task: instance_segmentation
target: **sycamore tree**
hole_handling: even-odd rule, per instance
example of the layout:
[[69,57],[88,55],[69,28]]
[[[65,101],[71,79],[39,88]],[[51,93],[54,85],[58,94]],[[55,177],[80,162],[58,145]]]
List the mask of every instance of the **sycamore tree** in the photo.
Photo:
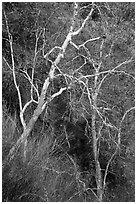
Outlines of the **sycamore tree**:
[[[3,91],[3,100],[11,105],[10,112],[12,120],[15,121],[15,115],[21,129],[5,157],[3,161],[3,167],[11,163],[20,152],[21,157],[20,162],[31,164],[36,169],[38,159],[47,175],[45,186],[38,194],[37,201],[115,201],[114,189],[110,190],[111,182],[118,183],[115,187],[115,191],[120,191],[121,186],[118,181],[123,176],[129,180],[133,189],[134,171],[134,81],[134,3],[98,3],[94,2],[80,3],[67,3],[3,3]],[[32,142],[35,130],[37,133],[37,140],[44,138],[43,143],[35,148],[35,157],[30,153],[33,148]],[[32,195],[36,197],[36,193],[23,193],[14,199],[21,202],[24,196]],[[41,118],[42,122],[42,131],[39,132],[38,122]],[[46,151],[46,160],[40,155],[42,151]],[[116,178],[122,167],[123,174]],[[119,196],[118,199],[125,202],[123,193],[123,198]],[[126,201],[131,201],[131,197],[135,197],[129,195]],[[37,182],[38,186],[44,186],[42,182]],[[62,152],[60,157],[58,149]],[[86,165],[84,170],[80,167]],[[58,192],[60,188],[62,193]],[[83,160],[87,160],[88,164]],[[9,200],[13,198],[5,198]],[[46,129],[43,128],[45,124]]]

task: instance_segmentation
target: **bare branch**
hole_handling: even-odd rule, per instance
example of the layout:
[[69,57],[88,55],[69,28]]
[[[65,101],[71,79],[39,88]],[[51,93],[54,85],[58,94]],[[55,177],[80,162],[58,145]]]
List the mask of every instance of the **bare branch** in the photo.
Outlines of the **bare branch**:
[[94,9],[94,3],[92,3],[92,8],[88,15],[83,22],[81,26],[77,31],[73,31],[72,35],[74,36],[79,34],[82,30],[89,19],[92,14],[92,13]]
[[120,124],[118,132],[118,143],[119,147],[121,143],[121,128],[123,127],[121,127],[124,120],[126,116],[130,111],[135,110],[135,107],[132,107],[126,111],[123,116],[120,122]]
[[23,110],[22,106],[22,102],[20,90],[18,85],[17,84],[15,70],[14,53],[13,55],[13,39],[11,33],[10,34],[7,18],[5,12],[4,13],[6,24],[6,26],[8,34],[10,46],[11,55],[12,65],[12,71],[14,82],[18,95],[20,110],[20,116],[21,122],[22,124],[24,129],[26,128],[26,124],[24,120],[24,118],[22,114],[22,108]]

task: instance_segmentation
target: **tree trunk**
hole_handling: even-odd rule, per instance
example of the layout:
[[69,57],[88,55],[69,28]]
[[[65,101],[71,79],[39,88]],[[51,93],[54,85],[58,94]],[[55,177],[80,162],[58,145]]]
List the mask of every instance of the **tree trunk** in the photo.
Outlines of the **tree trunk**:
[[[98,160],[97,141],[97,137],[95,125],[96,117],[96,112],[95,108],[94,108],[93,107],[92,120],[92,129],[93,145],[93,151],[95,163],[96,173],[96,177],[97,193],[98,201],[102,202],[103,190],[102,176],[100,164]],[[93,105],[94,107],[96,107],[96,100],[94,100]]]
[[24,146],[24,151],[25,151],[27,143],[26,144],[27,138],[31,132],[33,128],[35,123],[37,120],[39,116],[43,111],[44,110],[43,106],[45,103],[45,93],[46,93],[50,83],[50,81],[48,77],[45,81],[42,91],[40,98],[39,103],[36,109],[35,110],[33,115],[28,123],[21,136],[17,141],[13,147],[11,149],[6,159],[3,163],[4,164],[9,161],[13,159],[15,154],[19,148],[22,143]]

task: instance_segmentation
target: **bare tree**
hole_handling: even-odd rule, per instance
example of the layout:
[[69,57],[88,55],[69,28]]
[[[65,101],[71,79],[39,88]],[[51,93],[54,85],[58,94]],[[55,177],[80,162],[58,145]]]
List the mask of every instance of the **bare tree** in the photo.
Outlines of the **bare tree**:
[[[86,127],[90,130],[90,134],[86,134],[86,128],[84,132],[92,142],[95,167],[95,171],[96,191],[86,186],[84,182],[80,179],[80,175],[75,160],[70,155],[66,153],[69,159],[74,166],[75,171],[75,175],[79,182],[83,187],[84,191],[92,191],[95,195],[98,201],[102,201],[107,184],[106,182],[109,169],[116,155],[121,153],[121,138],[123,123],[130,112],[134,111],[134,101],[131,101],[130,94],[134,87],[134,70],[131,69],[134,67],[134,42],[127,46],[125,43],[129,37],[129,33],[125,30],[126,25],[120,28],[117,21],[124,21],[124,19],[118,19],[114,16],[118,15],[118,8],[119,4],[99,3],[75,3],[71,4],[71,15],[62,10],[63,14],[58,15],[54,17],[54,9],[49,19],[56,18],[63,23],[62,29],[62,31],[54,33],[54,41],[47,36],[46,26],[40,25],[38,19],[42,12],[37,2],[37,11],[35,35],[35,42],[34,51],[32,62],[31,74],[29,74],[27,69],[23,68],[22,72],[23,76],[27,79],[30,85],[30,99],[23,105],[20,89],[17,80],[14,46],[14,38],[11,33],[7,15],[4,10],[4,14],[10,49],[11,65],[4,56],[3,60],[12,72],[13,77],[16,90],[17,90],[20,110],[20,120],[23,128],[23,132],[10,151],[4,163],[13,159],[18,149],[23,144],[24,153],[24,161],[27,156],[27,139],[31,132],[38,118],[48,107],[51,102],[57,97],[61,95],[65,92],[69,93],[69,98],[71,110],[75,115],[75,122],[82,118],[86,121]],[[36,70],[37,63],[41,56],[46,62],[51,64],[50,68],[40,90],[39,84],[35,81],[34,77]],[[102,149],[102,141],[106,141],[110,147],[111,151],[107,159],[107,164],[103,170],[99,159]],[[55,80],[59,79],[62,76],[65,82],[57,92],[49,93],[50,88]],[[25,122],[25,115],[28,108],[34,102],[37,106],[29,120]],[[123,112],[118,111],[118,97],[120,102],[123,96]],[[67,143],[69,147],[69,137],[65,131]],[[134,31],[132,26],[129,31],[133,35]],[[60,35],[61,43],[57,43]],[[64,172],[55,171],[59,175]],[[128,92],[126,98],[123,92]],[[124,79],[120,82],[120,77]],[[60,5],[55,6],[58,9]],[[125,88],[126,84],[130,86]],[[66,28],[63,27],[66,23]],[[91,118],[90,122],[87,120]],[[63,31],[63,37],[61,34]]]

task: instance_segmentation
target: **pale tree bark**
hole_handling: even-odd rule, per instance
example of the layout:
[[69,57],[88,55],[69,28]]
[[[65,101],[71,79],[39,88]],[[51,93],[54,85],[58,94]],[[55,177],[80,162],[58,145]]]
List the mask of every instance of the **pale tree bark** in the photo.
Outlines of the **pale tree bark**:
[[[45,96],[46,94],[51,81],[53,80],[54,76],[54,72],[62,57],[63,58],[68,45],[70,43],[72,36],[74,36],[80,33],[86,22],[92,14],[93,8],[91,10],[89,14],[82,24],[80,28],[76,31],[73,31],[75,23],[75,19],[77,14],[78,4],[75,3],[74,7],[74,11],[72,20],[72,24],[64,42],[60,48],[60,51],[57,57],[52,65],[47,78],[44,83],[38,103],[38,105],[32,117],[26,126],[24,119],[23,118],[23,114],[25,110],[25,109],[22,108],[21,96],[19,88],[16,81],[15,70],[14,55],[13,51],[12,36],[11,36],[9,28],[7,18],[5,13],[5,17],[7,29],[9,40],[11,52],[12,64],[12,68],[15,86],[17,90],[20,104],[20,116],[24,130],[21,136],[16,143],[12,148],[7,158],[8,159],[12,159],[14,156],[14,151],[20,147],[21,143],[24,143],[24,155],[26,158],[26,152],[27,138],[31,131],[32,131],[33,127],[39,116],[43,111],[44,110],[47,103],[45,100]],[[32,92],[33,82],[34,68],[32,73],[31,88],[31,94]],[[65,89],[61,89],[55,96],[56,96],[62,93]],[[37,51],[37,42],[35,48],[35,54]],[[46,58],[49,53],[48,52],[45,56],[44,54],[44,58]],[[26,108],[32,101],[31,101],[24,107]],[[36,55],[34,58],[34,64],[35,62]],[[52,97],[51,97],[52,99],[54,98]]]
[[[45,54],[44,50],[45,44],[44,38],[45,32],[45,28],[39,33],[37,29],[36,36],[36,42],[34,54],[32,76],[30,77],[27,73],[24,72],[31,85],[31,90],[30,95],[31,100],[22,107],[21,94],[16,80],[15,69],[13,42],[12,36],[11,36],[6,15],[5,15],[7,31],[8,35],[11,53],[12,66],[8,65],[12,71],[14,80],[14,83],[18,93],[20,108],[20,117],[23,128],[23,133],[11,149],[7,157],[5,162],[10,161],[14,158],[18,149],[23,145],[24,151],[24,161],[26,157],[27,139],[31,132],[38,118],[53,99],[61,94],[65,91],[71,91],[76,82],[78,83],[82,91],[80,98],[81,110],[79,108],[79,115],[86,119],[85,112],[91,116],[91,124],[87,124],[91,132],[91,136],[90,140],[92,140],[93,152],[95,167],[96,193],[97,202],[103,200],[104,193],[106,186],[106,180],[110,164],[120,149],[121,141],[121,127],[126,116],[130,111],[134,110],[134,106],[128,107],[120,121],[120,125],[116,125],[111,123],[104,113],[106,109],[112,111],[113,107],[109,108],[107,102],[102,100],[105,104],[105,108],[99,106],[100,95],[103,93],[101,89],[105,81],[113,74],[124,74],[127,78],[131,78],[134,82],[134,76],[126,71],[126,66],[129,66],[134,60],[133,54],[124,60],[118,61],[116,60],[116,65],[115,63],[107,67],[104,63],[111,61],[112,50],[114,42],[112,37],[112,42],[109,48],[103,49],[110,40],[110,35],[108,26],[109,22],[96,3],[91,3],[90,10],[82,22],[79,16],[80,10],[79,3],[73,3],[73,16],[70,18],[71,22],[64,41],[61,46],[54,46],[50,51]],[[43,35],[43,47],[41,48],[44,60],[46,60],[55,49],[59,50],[55,60],[50,62],[52,63],[47,78],[45,79],[40,95],[37,87],[34,83],[34,75],[37,57],[37,53],[39,52],[37,44],[40,35]],[[104,177],[102,174],[102,168],[99,160],[100,150],[100,142],[103,137],[101,132],[103,125],[106,129],[108,128],[116,130],[117,136],[113,139],[110,133],[110,139],[115,145],[114,151],[108,160],[105,170]],[[83,64],[76,67],[71,68],[71,63],[69,69],[65,69],[66,63],[62,69],[58,66],[64,59],[70,45],[77,53],[82,49],[85,51],[80,55],[84,58]],[[67,85],[54,94],[47,98],[47,93],[53,80],[62,74],[66,80]],[[96,8],[102,19],[102,26],[99,25],[104,33],[94,30],[95,26],[96,26],[92,20],[92,13]],[[38,104],[27,125],[24,119],[24,113],[27,108],[33,101]],[[81,44],[77,44],[77,39],[80,34],[85,31],[91,33],[90,23],[88,26],[89,20],[92,25],[93,33],[93,37],[85,38]],[[91,44],[88,48],[88,43],[97,43],[99,56],[94,58],[94,47],[92,54]],[[87,63],[92,64],[87,73],[83,74],[82,70]],[[70,103],[73,110],[76,110],[74,100],[73,101],[70,95]],[[74,160],[70,157],[69,157],[76,169],[76,176],[79,178]],[[34,90],[37,95],[37,102],[33,98],[33,94]],[[106,9],[114,15],[106,2]],[[100,126],[97,128],[96,120],[100,120]],[[74,62],[78,57],[77,55],[70,61]],[[57,69],[60,74],[54,74]],[[85,190],[87,190],[84,183],[83,185]],[[82,9],[89,8],[89,6],[87,6]],[[82,99],[86,96],[86,100]],[[95,193],[91,188],[90,190]],[[108,135],[110,132],[108,129]]]

